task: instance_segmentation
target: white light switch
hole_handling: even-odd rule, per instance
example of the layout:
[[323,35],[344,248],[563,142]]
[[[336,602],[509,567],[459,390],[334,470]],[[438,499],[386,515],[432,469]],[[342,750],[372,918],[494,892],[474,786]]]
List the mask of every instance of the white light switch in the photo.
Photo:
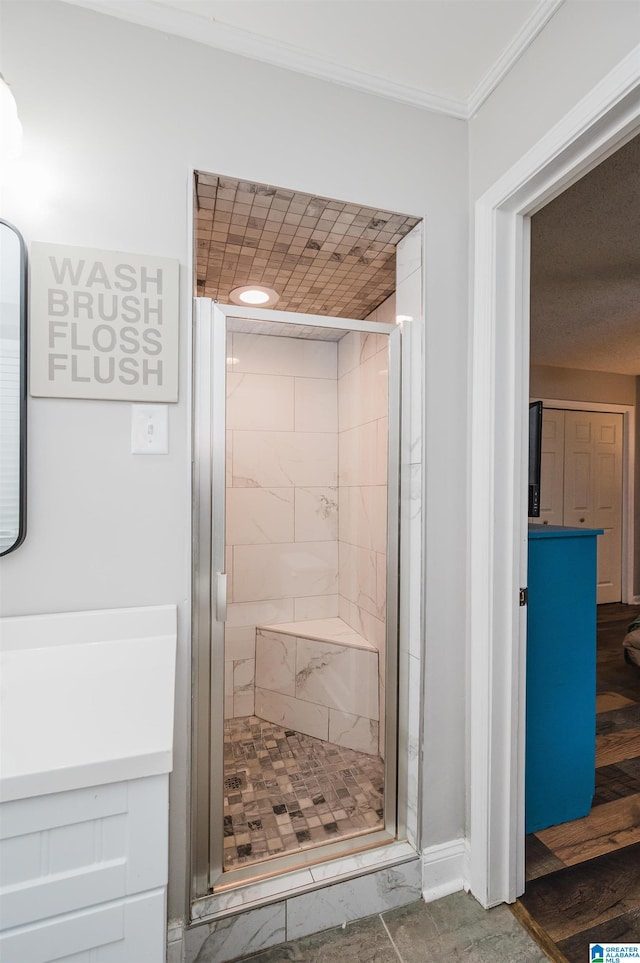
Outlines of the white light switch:
[[133,404],[132,409],[131,451],[135,454],[168,454],[168,405],[151,405]]

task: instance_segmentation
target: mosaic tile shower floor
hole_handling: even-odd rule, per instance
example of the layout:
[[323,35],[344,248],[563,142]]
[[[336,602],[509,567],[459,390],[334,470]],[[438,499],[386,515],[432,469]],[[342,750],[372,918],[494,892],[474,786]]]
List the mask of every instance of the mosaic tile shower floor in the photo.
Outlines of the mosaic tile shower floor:
[[347,749],[250,716],[225,721],[224,740],[224,869],[228,870],[278,855],[297,852],[322,844],[380,829],[383,825],[383,761],[378,757]]

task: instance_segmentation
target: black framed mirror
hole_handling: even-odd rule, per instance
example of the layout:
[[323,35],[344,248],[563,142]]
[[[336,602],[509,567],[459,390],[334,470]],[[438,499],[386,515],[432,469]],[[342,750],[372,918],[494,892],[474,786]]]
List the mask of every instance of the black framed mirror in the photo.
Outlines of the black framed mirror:
[[14,226],[0,218],[0,557],[18,548],[26,535],[26,370],[27,278],[26,252],[23,238]]

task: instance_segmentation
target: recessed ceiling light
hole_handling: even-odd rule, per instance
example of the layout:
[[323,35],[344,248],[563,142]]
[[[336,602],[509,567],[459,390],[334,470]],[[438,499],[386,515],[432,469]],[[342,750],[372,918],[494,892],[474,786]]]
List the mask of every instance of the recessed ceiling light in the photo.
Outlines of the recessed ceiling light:
[[230,293],[230,298],[233,303],[252,306],[269,307],[275,304],[279,299],[279,294],[274,290],[270,288],[257,285],[248,285],[234,288]]

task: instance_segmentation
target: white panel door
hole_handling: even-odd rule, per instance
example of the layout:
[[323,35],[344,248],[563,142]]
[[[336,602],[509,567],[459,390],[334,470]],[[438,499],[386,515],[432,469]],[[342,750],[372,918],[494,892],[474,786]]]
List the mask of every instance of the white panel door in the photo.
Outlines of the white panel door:
[[565,412],[557,409],[543,408],[540,492],[540,517],[531,519],[531,523],[558,525],[564,525],[564,458]]
[[598,603],[621,601],[622,530],[622,444],[623,416],[619,414],[596,412],[565,411],[564,509],[564,524],[569,526],[604,529],[604,535],[598,538]]

